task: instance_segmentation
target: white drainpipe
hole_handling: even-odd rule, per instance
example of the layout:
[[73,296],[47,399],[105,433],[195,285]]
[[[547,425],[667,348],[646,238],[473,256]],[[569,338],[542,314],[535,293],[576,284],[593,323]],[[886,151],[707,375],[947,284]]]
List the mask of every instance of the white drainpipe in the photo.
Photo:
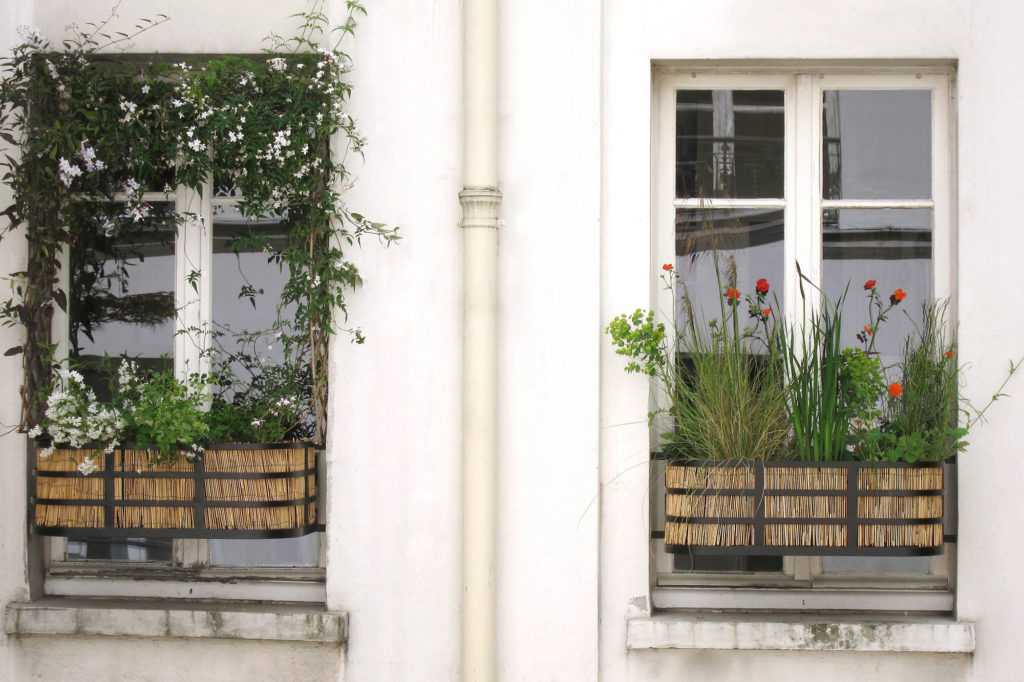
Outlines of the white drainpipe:
[[497,230],[501,195],[498,189],[497,83],[498,79],[498,0],[464,0],[463,18],[464,182],[459,196],[463,211],[464,269],[463,424],[463,566],[462,682],[494,682],[497,678],[496,651],[496,576],[497,350]]

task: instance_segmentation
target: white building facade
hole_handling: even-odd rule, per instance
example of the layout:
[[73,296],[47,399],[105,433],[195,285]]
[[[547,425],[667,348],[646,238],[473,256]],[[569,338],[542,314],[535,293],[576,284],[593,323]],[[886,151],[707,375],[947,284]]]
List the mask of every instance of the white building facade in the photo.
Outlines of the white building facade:
[[[3,435],[0,541],[0,599],[6,626],[0,637],[0,680],[343,680],[347,682],[745,680],[920,680],[1001,682],[1020,679],[1018,627],[1024,588],[1016,586],[1021,549],[1016,485],[1024,476],[1014,429],[1024,412],[1020,398],[998,402],[957,464],[956,525],[944,559],[915,565],[916,579],[874,564],[869,577],[851,577],[810,560],[787,564],[771,585],[683,580],[654,535],[649,383],[624,372],[603,331],[615,314],[658,304],[657,266],[674,258],[676,209],[687,210],[672,189],[674,92],[781,92],[780,196],[759,195],[732,207],[782,210],[778,277],[793,302],[793,261],[821,266],[821,140],[829,125],[818,106],[826,92],[926,91],[927,196],[860,197],[862,210],[930,210],[930,271],[910,263],[886,265],[891,277],[915,277],[953,301],[972,399],[982,403],[1023,347],[1024,309],[1017,305],[1024,234],[1015,223],[1014,159],[1024,158],[1024,144],[1015,135],[1024,94],[1016,85],[1024,7],[1009,0],[720,1],[496,0],[492,18],[477,0],[369,0],[353,45],[353,114],[370,142],[347,200],[366,214],[401,227],[405,239],[390,250],[367,244],[355,256],[367,283],[351,297],[350,315],[368,334],[367,344],[334,343],[326,476],[328,504],[322,571],[268,578],[186,574],[47,576],[30,571],[24,435]],[[164,11],[172,21],[136,39],[132,52],[183,54],[253,54],[269,32],[287,33],[304,2],[129,2],[120,9],[124,20]],[[18,24],[36,25],[47,38],[110,13],[107,0],[7,0],[0,9],[0,52],[15,44]],[[496,257],[473,244],[459,200],[473,165],[490,163],[496,178]],[[489,285],[472,267],[494,270],[493,328],[466,309],[467,286]],[[18,419],[19,358],[1,358],[2,422]],[[463,451],[489,439],[494,444],[494,477],[468,475]],[[886,147],[909,145],[896,159],[914,156],[898,116],[873,118]],[[482,616],[466,603],[466,565],[489,559],[473,603],[492,607]],[[0,246],[0,272],[24,268],[22,242],[7,237]],[[493,383],[472,384],[481,333],[492,353]],[[493,403],[493,432],[474,410],[480,395]],[[489,26],[498,32],[490,56],[472,37]],[[493,92],[494,126],[474,107]],[[463,490],[493,480],[482,501]],[[865,165],[865,188],[885,173]],[[4,348],[17,342],[17,330],[2,329]],[[484,545],[465,547],[468,527]],[[729,123],[715,123],[716,137],[728,137]],[[483,427],[481,442],[465,434]]]

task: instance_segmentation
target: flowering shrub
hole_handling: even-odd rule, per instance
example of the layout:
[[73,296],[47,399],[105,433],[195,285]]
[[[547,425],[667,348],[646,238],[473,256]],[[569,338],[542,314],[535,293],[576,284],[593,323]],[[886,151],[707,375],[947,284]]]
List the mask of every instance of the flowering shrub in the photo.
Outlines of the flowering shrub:
[[[45,433],[54,443],[74,447],[96,444],[109,454],[118,446],[126,425],[122,411],[114,406],[103,405],[97,399],[93,390],[87,386],[81,374],[74,370],[60,369],[54,381],[54,389],[47,399],[45,414],[41,424],[34,426],[29,432],[30,437],[40,437]],[[41,456],[48,456],[54,448],[51,444],[39,452]]]
[[[982,419],[992,402],[1006,395],[1002,392],[1021,364],[1011,362],[1008,375],[989,403],[979,410],[959,398],[961,373],[956,363],[955,339],[948,337],[944,302],[925,304],[921,324],[905,341],[904,350],[896,365],[885,368],[876,349],[878,335],[893,310],[907,298],[907,291],[898,287],[884,299],[874,278],[863,284],[867,299],[868,321],[855,336],[860,346],[846,346],[842,337],[845,294],[835,302],[819,291],[820,300],[802,324],[788,325],[780,320],[768,298],[772,284],[762,277],[753,283],[753,295],[743,296],[735,281],[735,267],[725,268],[731,280],[719,286],[722,296],[721,317],[699,320],[683,287],[677,289],[674,269],[667,263],[660,277],[674,293],[683,292],[675,336],[670,336],[653,311],[640,310],[613,318],[607,329],[617,353],[629,359],[624,370],[653,377],[665,396],[664,414],[671,419],[673,430],[663,435],[662,447],[669,455],[707,459],[793,459],[824,461],[848,459],[914,462],[943,460],[964,449],[968,431]],[[749,320],[746,327],[739,325],[738,304],[744,299]],[[818,289],[801,274],[802,284]]]
[[[0,162],[5,180],[13,190],[14,202],[3,211],[11,231],[27,226],[29,246],[28,268],[16,278],[13,297],[0,310],[3,323],[26,327],[26,342],[6,352],[24,354],[23,427],[39,423],[49,393],[54,349],[50,332],[54,305],[67,310],[68,294],[60,288],[60,259],[65,247],[88,244],[93,235],[130,235],[142,229],[154,208],[144,200],[145,192],[173,192],[178,185],[198,191],[212,178],[218,190],[238,197],[240,211],[246,218],[287,218],[290,229],[286,244],[265,243],[268,256],[288,272],[280,306],[294,311],[293,328],[301,331],[311,369],[311,406],[323,436],[327,394],[327,340],[331,334],[347,331],[362,343],[361,331],[345,328],[346,293],[363,281],[346,252],[366,236],[390,243],[398,238],[397,232],[350,209],[340,193],[352,180],[342,160],[330,154],[331,139],[338,135],[358,154],[365,144],[345,106],[352,88],[346,79],[352,65],[340,42],[353,34],[357,17],[365,12],[358,0],[346,0],[349,16],[337,30],[326,25],[325,0],[317,0],[293,38],[271,37],[271,52],[263,57],[221,57],[194,63],[119,61],[115,47],[166,21],[166,17],[141,21],[135,34],[119,34],[107,28],[108,20],[74,32],[58,49],[34,31],[23,31],[23,40],[0,65],[0,138],[23,151]],[[201,273],[192,272],[187,281],[198,290]],[[176,213],[172,218],[180,224],[190,216]],[[81,201],[82,196],[101,197],[107,201]]]

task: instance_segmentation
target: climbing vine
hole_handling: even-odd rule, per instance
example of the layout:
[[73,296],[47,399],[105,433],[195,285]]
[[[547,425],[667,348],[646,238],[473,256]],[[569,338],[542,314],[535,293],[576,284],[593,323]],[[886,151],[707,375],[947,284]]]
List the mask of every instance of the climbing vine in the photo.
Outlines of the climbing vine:
[[[0,138],[21,152],[0,160],[1,179],[13,189],[13,202],[0,213],[10,221],[0,239],[22,230],[28,242],[28,269],[10,274],[12,296],[0,308],[3,324],[24,326],[24,343],[5,352],[22,355],[24,368],[22,428],[40,423],[52,382],[56,351],[52,329],[55,306],[67,312],[70,293],[62,286],[65,251],[80,252],[91,243],[150,230],[161,208],[144,197],[158,191],[171,198],[179,186],[238,197],[238,208],[245,218],[285,220],[288,239],[254,244],[288,274],[278,309],[289,314],[276,325],[275,337],[308,365],[311,387],[308,398],[322,439],[326,414],[328,338],[346,332],[361,344],[362,332],[347,326],[346,293],[361,284],[360,274],[347,253],[366,236],[390,243],[398,239],[398,231],[351,210],[342,194],[352,179],[343,154],[332,153],[332,140],[359,155],[365,143],[348,111],[350,58],[342,48],[365,10],[358,0],[347,0],[347,20],[332,29],[325,11],[326,0],[317,0],[310,11],[297,16],[301,26],[294,37],[270,36],[267,53],[257,56],[226,56],[174,63],[119,52],[141,33],[157,29],[169,19],[164,16],[141,20],[127,33],[112,30],[118,7],[105,21],[73,29],[61,46],[52,45],[35,31],[23,30],[21,43],[0,64]],[[117,314],[144,321],[172,302],[152,300]],[[96,293],[76,291],[79,303],[86,299],[98,321],[112,303]],[[198,216],[173,210],[169,219],[180,225]],[[188,273],[188,284],[198,291],[202,272]],[[211,330],[192,327],[178,333],[209,334]],[[86,276],[78,281],[88,289]]]

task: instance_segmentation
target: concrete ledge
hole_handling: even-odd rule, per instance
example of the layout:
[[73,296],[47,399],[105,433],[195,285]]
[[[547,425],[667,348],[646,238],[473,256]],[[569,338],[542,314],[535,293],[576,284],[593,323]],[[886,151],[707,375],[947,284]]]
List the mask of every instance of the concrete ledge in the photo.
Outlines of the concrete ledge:
[[792,617],[772,616],[759,619],[748,614],[742,616],[671,614],[629,620],[627,630],[627,650],[668,649],[900,652],[971,654],[975,648],[975,631],[973,623],[957,622],[947,619],[914,618],[860,620],[855,618],[799,616]]
[[347,636],[347,615],[307,604],[259,604],[97,599],[49,598],[41,601],[8,604],[5,613],[5,632],[15,636],[101,636],[155,638],[209,638],[306,642],[343,644]]

